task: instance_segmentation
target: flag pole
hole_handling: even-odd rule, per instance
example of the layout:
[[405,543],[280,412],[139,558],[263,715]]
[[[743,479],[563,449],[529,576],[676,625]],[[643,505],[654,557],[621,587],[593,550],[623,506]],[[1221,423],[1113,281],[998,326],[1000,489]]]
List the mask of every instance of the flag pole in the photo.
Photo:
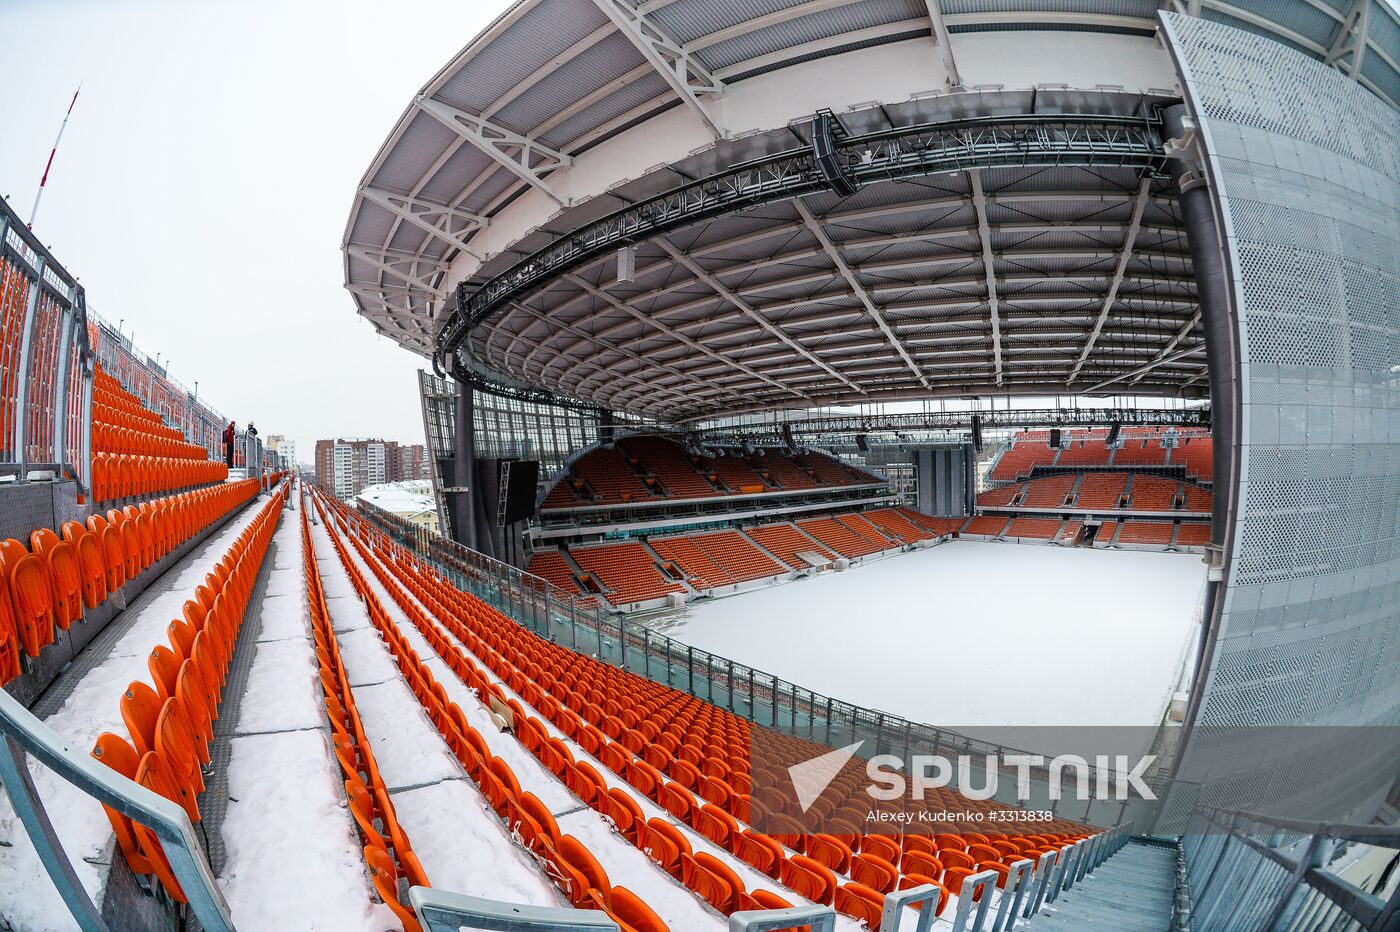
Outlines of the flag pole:
[[30,218],[27,227],[32,231],[33,225],[42,196],[54,159],[59,144],[81,89],[81,83],[75,92],[62,122],[56,139],[45,167],[31,212]]

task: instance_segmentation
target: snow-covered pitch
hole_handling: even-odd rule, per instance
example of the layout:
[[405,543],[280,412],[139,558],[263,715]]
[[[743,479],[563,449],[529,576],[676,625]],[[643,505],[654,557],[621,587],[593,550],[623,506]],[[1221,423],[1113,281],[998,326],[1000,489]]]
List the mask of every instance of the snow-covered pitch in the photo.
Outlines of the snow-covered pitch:
[[953,541],[807,579],[693,605],[676,614],[655,617],[647,624],[683,642],[844,701],[942,727],[985,726],[1155,725],[1161,722],[1196,637],[1205,569],[1199,555],[960,541]]

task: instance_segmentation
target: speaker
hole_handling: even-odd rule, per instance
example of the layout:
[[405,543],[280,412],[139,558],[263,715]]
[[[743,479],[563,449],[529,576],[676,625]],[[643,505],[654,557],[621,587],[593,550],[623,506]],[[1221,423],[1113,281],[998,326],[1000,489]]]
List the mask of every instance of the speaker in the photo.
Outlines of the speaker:
[[858,434],[855,438],[855,442],[858,450],[863,453],[868,452],[868,448],[867,435],[863,434]]
[[856,192],[856,185],[845,173],[835,153],[834,120],[830,113],[820,113],[814,119],[812,125],[812,148],[814,160],[829,188],[842,196],[850,196]]
[[782,427],[782,435],[785,448],[789,451],[796,451],[796,446],[790,425],[784,424]]
[[1049,434],[1049,446],[1053,449],[1058,449],[1061,445],[1061,430],[1058,428],[1051,428]]
[[971,428],[972,444],[975,451],[979,453],[983,450],[983,446],[981,424],[981,419],[980,415],[974,414],[971,420]]
[[537,489],[539,462],[531,460],[502,460],[498,463],[498,479],[495,491],[496,501],[497,526],[504,527],[533,516]]
[[1106,446],[1112,446],[1118,441],[1121,431],[1122,426],[1121,422],[1113,422],[1110,427],[1106,441]]

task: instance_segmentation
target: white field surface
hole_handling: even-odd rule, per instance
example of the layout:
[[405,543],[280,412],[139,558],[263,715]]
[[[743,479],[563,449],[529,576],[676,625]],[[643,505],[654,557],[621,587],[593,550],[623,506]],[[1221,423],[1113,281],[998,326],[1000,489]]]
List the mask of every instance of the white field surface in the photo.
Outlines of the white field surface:
[[915,722],[950,728],[993,728],[1005,743],[1034,748],[1033,735],[1015,733],[1017,726],[1156,725],[1162,720],[1195,639],[1206,570],[1199,555],[962,541],[958,540],[789,583],[689,606],[679,613],[653,618],[646,624],[680,641],[844,701],[898,715]]

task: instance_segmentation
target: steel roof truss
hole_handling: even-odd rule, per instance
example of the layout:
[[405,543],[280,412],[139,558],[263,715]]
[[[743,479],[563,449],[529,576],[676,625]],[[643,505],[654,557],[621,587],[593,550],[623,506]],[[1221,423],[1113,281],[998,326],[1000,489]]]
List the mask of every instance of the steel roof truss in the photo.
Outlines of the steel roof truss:
[[508,170],[563,206],[569,206],[570,200],[556,191],[544,179],[545,173],[571,165],[572,158],[529,137],[519,134],[491,121],[427,96],[416,98],[418,108],[461,136]]

